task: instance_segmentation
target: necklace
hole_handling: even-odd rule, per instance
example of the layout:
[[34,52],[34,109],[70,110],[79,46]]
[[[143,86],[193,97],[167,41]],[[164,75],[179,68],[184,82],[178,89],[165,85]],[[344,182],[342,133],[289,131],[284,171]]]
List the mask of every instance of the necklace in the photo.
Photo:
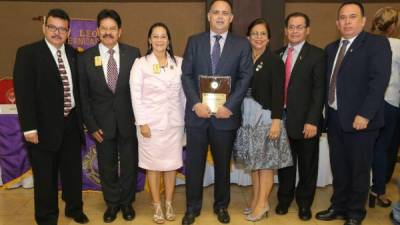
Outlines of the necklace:
[[165,72],[167,67],[168,67],[168,61],[166,61],[166,63],[162,65],[160,64],[161,69]]
[[252,55],[253,63],[255,63],[259,57],[260,57],[262,53],[257,55],[253,52]]

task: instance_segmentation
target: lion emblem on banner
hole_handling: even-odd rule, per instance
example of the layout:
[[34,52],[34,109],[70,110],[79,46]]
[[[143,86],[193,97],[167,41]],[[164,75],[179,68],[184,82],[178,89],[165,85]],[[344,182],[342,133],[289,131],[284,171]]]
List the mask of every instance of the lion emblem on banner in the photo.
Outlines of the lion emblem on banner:
[[15,95],[14,88],[11,88],[7,90],[5,94],[6,94],[6,98],[11,104],[15,104]]
[[83,163],[82,165],[85,172],[86,177],[93,183],[99,186],[100,186],[100,179],[98,171],[97,153],[95,145],[91,145],[86,153],[83,158]]

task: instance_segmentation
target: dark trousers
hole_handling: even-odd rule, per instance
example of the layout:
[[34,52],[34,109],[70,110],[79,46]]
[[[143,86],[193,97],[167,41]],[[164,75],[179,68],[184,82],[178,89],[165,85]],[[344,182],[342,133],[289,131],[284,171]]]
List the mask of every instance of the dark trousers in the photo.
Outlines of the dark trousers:
[[103,195],[105,201],[108,207],[130,206],[135,199],[137,174],[138,156],[138,145],[136,136],[129,137],[125,138],[120,135],[116,135],[113,139],[106,139],[101,143],[96,143],[98,159],[99,172]]
[[328,128],[328,141],[330,153],[330,159],[333,178],[333,194],[331,199],[332,207],[338,211],[346,212],[349,218],[358,219],[363,220],[366,213],[365,206],[369,190],[371,162],[372,164],[373,147],[379,132],[378,129],[373,130],[349,132],[344,132],[341,127],[337,111],[330,108],[328,110],[329,115]]
[[213,158],[215,174],[214,193],[214,210],[228,207],[230,200],[230,167],[233,144],[236,134],[236,130],[231,130],[227,131],[223,130],[217,130],[211,125],[207,128],[186,128],[187,139],[187,143],[185,165],[187,211],[195,214],[200,213],[202,205],[203,185],[203,181],[208,148],[208,145],[210,145]]
[[34,182],[34,193],[35,219],[38,225],[53,225],[57,224],[59,211],[58,206],[58,182],[60,177],[62,192],[62,199],[66,202],[65,214],[72,216],[79,214],[82,210],[83,205],[82,200],[82,172],[81,143],[80,132],[75,112],[73,111],[65,118],[63,139],[59,149],[44,149],[40,144],[28,144],[28,156],[32,167]]
[[392,171],[389,176],[389,170],[393,171],[395,163],[397,159],[397,153],[399,145],[399,136],[394,136],[399,133],[400,125],[400,108],[393,106],[386,102],[385,101],[384,109],[384,113],[385,125],[380,131],[374,147],[373,161],[372,166],[373,177],[372,181],[373,181],[372,191],[377,194],[381,195],[385,194],[385,186],[387,179],[387,177],[391,177]]
[[[319,136],[309,139],[293,139],[289,137],[289,141],[293,159],[293,166],[283,168],[278,170],[279,185],[278,192],[278,196],[279,204],[289,207],[295,196],[297,204],[301,208],[310,208],[314,198],[316,187],[318,171],[319,147]],[[299,181],[296,189],[296,178],[297,166],[298,164],[299,177]]]

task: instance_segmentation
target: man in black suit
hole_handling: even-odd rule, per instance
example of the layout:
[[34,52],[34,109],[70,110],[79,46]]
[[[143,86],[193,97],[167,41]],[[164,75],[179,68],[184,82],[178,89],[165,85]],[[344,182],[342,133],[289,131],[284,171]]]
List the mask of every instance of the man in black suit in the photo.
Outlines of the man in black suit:
[[369,188],[371,163],[374,144],[380,128],[384,125],[383,113],[384,93],[389,81],[391,70],[391,49],[387,38],[371,34],[363,31],[366,20],[362,4],[358,2],[346,2],[340,6],[336,23],[342,38],[326,46],[326,62],[327,66],[326,77],[327,88],[326,111],[327,130],[331,165],[333,177],[333,193],[329,209],[317,213],[316,218],[320,220],[332,220],[342,218],[346,219],[345,225],[360,225],[366,214],[365,205]]
[[83,113],[85,125],[95,140],[97,149],[99,170],[103,194],[107,207],[103,217],[104,221],[108,223],[115,220],[120,209],[125,220],[134,220],[135,212],[132,207],[135,197],[137,170],[137,143],[135,123],[129,87],[130,70],[135,60],[140,54],[138,49],[118,42],[121,32],[121,19],[116,11],[104,9],[97,15],[97,30],[100,40],[99,44],[85,51],[79,58],[78,67],[79,65],[80,87]]
[[[286,76],[285,83],[285,98],[286,126],[289,138],[294,164],[293,166],[278,170],[279,183],[278,196],[279,203],[276,209],[276,213],[282,215],[286,214],[292,201],[295,196],[299,209],[298,215],[300,219],[305,220],[311,219],[311,207],[314,197],[316,186],[318,172],[319,138],[321,124],[322,112],[324,102],[325,88],[324,54],[323,50],[308,43],[306,39],[310,32],[310,21],[307,15],[298,11],[287,16],[285,23],[285,33],[288,40],[288,45],[277,51],[285,63]],[[296,178],[297,164],[299,172],[299,181],[296,189]]]
[[[211,2],[208,17],[210,24],[210,32],[200,33],[189,38],[184,55],[182,70],[182,83],[187,100],[185,118],[185,123],[187,138],[186,161],[186,212],[181,224],[192,224],[201,211],[202,203],[203,179],[207,152],[209,143],[214,162],[215,174],[214,199],[214,211],[218,216],[218,220],[222,223],[229,223],[230,219],[227,209],[230,201],[230,163],[233,144],[240,123],[241,115],[240,106],[249,85],[252,73],[251,49],[247,40],[228,32],[229,26],[233,19],[231,3],[229,1],[217,0]],[[199,75],[223,75],[231,78],[231,92],[224,105],[218,108],[217,112],[212,115],[209,106],[201,102],[199,88]]]
[[43,28],[44,39],[22,47],[18,49],[14,69],[14,84],[19,120],[27,145],[29,158],[32,168],[35,183],[34,188],[35,220],[40,225],[57,225],[59,211],[58,206],[58,181],[60,177],[62,190],[62,199],[66,202],[65,215],[72,218],[79,223],[87,223],[89,220],[83,212],[82,193],[82,171],[81,148],[84,138],[83,129],[80,114],[79,90],[77,85],[76,62],[76,52],[72,47],[65,43],[70,33],[69,28],[70,19],[66,12],[60,9],[53,9],[48,12]]

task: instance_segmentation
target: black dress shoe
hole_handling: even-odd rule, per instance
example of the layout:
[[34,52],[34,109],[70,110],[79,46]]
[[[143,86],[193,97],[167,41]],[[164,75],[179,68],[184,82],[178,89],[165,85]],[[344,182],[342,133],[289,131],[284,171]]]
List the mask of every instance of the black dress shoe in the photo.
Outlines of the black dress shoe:
[[117,214],[119,210],[119,207],[108,207],[103,216],[103,220],[105,223],[109,223],[113,222],[116,218]]
[[361,220],[355,219],[347,219],[345,223],[343,224],[346,225],[361,225]]
[[199,215],[200,214],[194,215],[196,214],[186,212],[182,220],[182,225],[189,225],[193,223],[194,223],[195,219],[195,217]]
[[320,220],[329,221],[337,219],[345,219],[346,216],[345,215],[343,212],[340,212],[336,210],[331,207],[326,210],[318,212],[316,215],[316,219]]
[[230,217],[228,212],[227,209],[223,208],[221,208],[213,211],[215,212],[213,213],[217,214],[218,221],[221,223],[222,223],[226,224],[230,222]]
[[288,206],[286,206],[282,204],[278,204],[275,210],[276,214],[280,215],[284,215],[288,213]]
[[135,217],[135,212],[131,205],[127,205],[129,206],[121,206],[121,210],[124,220],[129,221],[133,220]]
[[87,216],[82,212],[76,215],[70,215],[66,214],[66,216],[71,218],[77,223],[81,224],[85,224],[89,222],[89,220]]
[[299,210],[298,215],[301,220],[306,221],[310,220],[312,216],[312,214],[310,208],[299,208]]

